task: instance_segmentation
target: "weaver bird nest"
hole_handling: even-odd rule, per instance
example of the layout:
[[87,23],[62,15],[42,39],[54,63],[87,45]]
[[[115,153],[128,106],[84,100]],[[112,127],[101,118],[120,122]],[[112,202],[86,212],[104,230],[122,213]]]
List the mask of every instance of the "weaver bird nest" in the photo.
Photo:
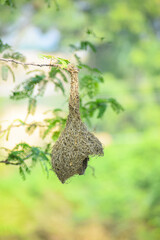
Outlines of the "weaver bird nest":
[[64,183],[67,179],[76,174],[83,175],[86,169],[89,160],[89,156],[103,155],[103,148],[101,143],[93,134],[89,132],[84,124],[81,119],[79,109],[79,103],[78,80],[78,70],[71,64],[67,69],[71,76],[71,86],[70,90],[69,109],[69,113],[65,129],[62,132],[59,138],[56,142],[53,147],[52,156],[52,163],[53,169],[61,182]]

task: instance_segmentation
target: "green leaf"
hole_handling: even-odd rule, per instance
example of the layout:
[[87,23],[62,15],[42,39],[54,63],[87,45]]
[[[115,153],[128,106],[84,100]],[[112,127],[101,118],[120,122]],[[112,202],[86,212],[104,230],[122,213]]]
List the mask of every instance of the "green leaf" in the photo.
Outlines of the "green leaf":
[[52,67],[50,71],[49,72],[49,77],[54,79],[56,76],[56,74],[60,72],[60,70],[53,67]]
[[53,127],[54,126],[49,126],[44,132],[42,137],[43,139],[52,131]]
[[60,122],[60,120],[55,118],[56,119],[45,119],[45,122],[49,123],[48,127],[47,128],[44,132],[43,137],[44,139],[53,129],[54,127],[55,129],[56,124]]
[[8,67],[5,65],[1,67],[2,80],[6,81],[8,78]]
[[65,94],[65,90],[63,85],[60,79],[56,77],[56,80],[58,81],[54,81],[55,86],[60,89],[61,89],[62,93]]
[[67,59],[62,58],[58,57],[57,57],[58,60],[62,62],[66,62],[64,63],[69,64],[71,62]]
[[37,100],[34,98],[30,98],[29,101],[28,109],[28,113],[34,115],[36,108]]
[[78,64],[81,66],[82,63],[80,57],[76,54],[74,54],[74,56]]
[[23,180],[27,179],[26,178],[25,173],[21,165],[19,168],[19,172]]
[[96,52],[96,48],[95,47],[91,42],[87,41],[82,41],[80,47],[80,49],[85,50],[87,50],[87,47],[90,47],[93,52]]
[[104,114],[106,110],[107,106],[107,104],[106,103],[102,103],[99,105],[98,112],[99,110],[97,117],[97,118],[101,118]]
[[40,158],[40,163],[43,170],[47,173],[47,178],[49,175],[49,171],[47,165],[49,162],[49,160],[45,152],[41,151],[40,152],[39,156]]
[[40,159],[40,163],[43,171],[46,173],[47,173],[47,177],[49,177],[49,172],[46,162],[42,159]]
[[67,78],[64,73],[60,70],[59,72],[62,77],[64,81],[64,82],[68,82]]
[[51,55],[47,55],[41,54],[40,56],[44,58],[50,59],[53,60],[54,59],[58,61],[58,64],[61,64],[61,68],[63,69],[68,67],[68,64],[71,62],[67,59],[65,59],[60,57],[56,57]]
[[75,44],[70,44],[69,46],[74,50],[76,51],[80,49],[80,48],[74,45]]
[[38,57],[41,58],[53,59],[55,57],[51,55],[39,54]]
[[12,76],[13,82],[15,82],[15,76],[13,71],[11,67],[7,65],[7,67],[9,70]]
[[36,124],[32,124],[26,128],[26,132],[30,135],[33,134],[33,133],[37,127],[37,125]]
[[26,151],[27,149],[27,151],[31,149],[31,146],[29,144],[25,143],[20,143],[16,145],[13,150],[15,151],[16,150],[21,150],[22,149]]
[[69,63],[70,63],[70,61],[66,59],[58,57],[57,58],[59,62],[59,64],[63,65],[61,67],[61,69],[67,68]]
[[45,148],[45,152],[48,153],[51,149],[51,143],[48,143]]
[[38,84],[39,83],[45,79],[45,75],[43,74],[41,75],[37,75],[33,77],[29,78],[27,82],[25,80],[24,85],[24,87],[28,88],[29,86],[30,88],[30,85]]
[[92,71],[97,73],[102,74],[102,73],[99,69],[95,68],[93,68]]
[[44,80],[40,82],[38,86],[38,92],[37,96],[43,96],[45,92],[48,81],[46,80]]
[[42,151],[40,151],[40,156],[43,161],[47,161],[48,163],[49,159],[47,157],[46,153],[45,153]]
[[8,44],[4,44],[0,38],[0,53],[1,53],[6,50],[11,48]]
[[16,119],[12,121],[14,122],[12,123],[18,122],[22,124],[23,125],[25,125],[25,122],[20,119]]
[[14,161],[18,163],[23,163],[23,158],[21,157],[24,157],[24,150],[19,150],[21,151],[12,151],[8,156],[8,161]]
[[25,59],[24,55],[18,52],[14,52],[12,53],[7,53],[3,54],[3,57],[7,59],[11,58],[12,59],[19,60],[23,62],[25,61]]
[[92,34],[92,30],[89,29],[85,32],[89,35]]
[[45,76],[45,72],[43,70],[39,69],[36,69],[32,70],[25,73],[28,74],[35,72],[41,72],[43,76],[44,74]]
[[95,82],[99,83],[103,83],[104,81],[103,77],[100,75],[94,75],[93,77],[92,75],[92,80]]
[[60,134],[60,131],[55,131],[52,136],[53,141],[56,141],[58,138]]
[[[39,90],[40,90],[37,95],[38,95],[42,94],[43,96],[43,88],[42,86],[42,90],[41,87],[41,83],[42,85],[43,86],[46,84],[45,76],[46,78],[46,76],[42,74],[43,75],[37,75],[28,79],[21,84],[17,86],[10,97],[12,99],[17,100],[27,98],[33,98],[32,96],[35,88],[38,84],[39,86]],[[43,85],[42,83],[43,81]]]
[[40,149],[36,147],[32,147],[31,152],[32,150],[32,154],[38,157],[40,152]]
[[84,90],[89,97],[92,98],[97,94],[99,88],[99,84],[98,84],[100,80],[100,79],[95,76],[89,75],[85,75],[81,78],[83,79],[80,79],[80,88],[84,89]]
[[12,99],[17,100],[22,99],[28,97],[28,94],[26,92],[22,91],[15,91],[11,93],[13,94],[9,97]]
[[5,5],[7,5],[11,7],[15,7],[14,1],[10,0],[6,0]]
[[121,113],[119,112],[124,111],[124,109],[120,103],[118,103],[116,99],[110,98],[107,100],[108,104],[109,102],[112,108],[116,113]]
[[31,172],[30,168],[27,166],[28,165],[24,163],[23,166],[24,169],[27,174],[30,174]]
[[11,124],[8,128],[6,137],[6,141],[10,140],[9,139],[9,136],[12,125]]
[[81,99],[80,104],[81,110],[82,112],[85,117],[85,118],[88,122],[89,117],[93,117],[94,113],[98,111],[97,118],[101,118],[106,110],[107,106],[107,99],[101,99],[99,98],[88,102],[83,105],[82,106],[82,101]]
[[82,69],[82,66],[81,65],[77,65],[77,68]]
[[62,112],[62,110],[63,109],[57,108],[52,111],[54,112]]
[[43,127],[39,127],[39,134],[40,138],[44,139],[42,138],[44,138],[43,135],[44,137],[45,128]]

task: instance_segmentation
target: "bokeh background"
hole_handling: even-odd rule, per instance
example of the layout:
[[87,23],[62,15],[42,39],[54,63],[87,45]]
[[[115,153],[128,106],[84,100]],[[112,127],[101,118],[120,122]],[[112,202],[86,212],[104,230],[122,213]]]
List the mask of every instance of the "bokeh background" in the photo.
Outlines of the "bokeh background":
[[[90,51],[81,53],[86,63],[101,70],[105,80],[101,87],[99,95],[103,97],[112,97],[117,99],[123,106],[125,110],[118,115],[109,108],[101,119],[92,118],[92,129],[105,145],[104,157],[91,159],[90,163],[84,176],[73,177],[67,184],[62,185],[52,172],[48,179],[39,166],[33,169],[32,173],[23,181],[16,167],[0,165],[0,240],[132,240],[160,240],[160,78],[160,0],[147,0],[143,1],[133,0],[94,0],[82,1],[78,0],[44,1],[40,0],[26,1],[16,0],[16,8],[0,5],[0,36],[2,40],[27,56],[27,60],[36,61],[40,52],[64,57],[73,58],[69,45],[88,39],[98,47],[95,55]],[[8,98],[14,86],[11,75],[7,82],[0,81],[0,119],[5,125],[14,119],[23,118],[27,110],[27,101],[14,102]],[[48,89],[44,98],[40,99],[34,119],[42,119],[44,111],[50,108],[57,107],[67,108],[67,100],[52,89]],[[5,147],[12,147],[17,143],[24,140],[37,145],[41,143],[37,134],[29,136],[24,134],[22,129],[12,130],[9,140],[0,139],[0,146]],[[16,73],[17,82],[25,79],[25,71],[19,66]],[[90,36],[85,33],[89,30],[95,33]]]

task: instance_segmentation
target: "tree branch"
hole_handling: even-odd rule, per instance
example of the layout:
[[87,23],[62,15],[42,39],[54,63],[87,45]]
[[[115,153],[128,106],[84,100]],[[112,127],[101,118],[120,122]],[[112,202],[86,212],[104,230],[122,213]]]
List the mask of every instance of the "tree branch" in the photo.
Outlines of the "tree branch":
[[27,126],[31,126],[36,125],[38,127],[47,127],[47,123],[46,125],[40,124],[38,122],[30,123],[31,124],[27,123],[24,122],[23,124],[18,124],[16,125],[12,124],[14,125],[11,124],[8,128],[1,130],[0,129],[0,134],[1,134],[8,131],[8,130],[13,128],[16,127]]
[[[10,59],[0,58],[0,61],[9,62],[25,66],[32,66],[45,67],[43,66],[51,67],[62,68],[62,65],[61,64],[49,63],[42,63],[44,64],[38,63],[28,63],[22,62],[12,59]],[[70,64],[69,64],[67,68],[63,68],[63,69],[68,71],[69,72],[79,72],[79,69],[75,68],[74,65]]]
[[62,66],[60,64],[56,64],[50,63],[51,64],[46,63],[42,64],[38,63],[28,63],[22,62],[12,59],[10,59],[0,58],[0,61],[11,62],[13,63],[22,65],[27,66],[35,66],[44,67],[42,66],[56,67],[60,68]]
[[[25,157],[24,157],[22,162],[12,162],[8,160],[8,158],[5,160],[0,160],[0,163],[3,163],[7,165],[15,165],[15,166],[19,165],[23,165],[24,161],[28,160],[28,158],[29,160],[32,155],[32,153],[29,154]],[[51,154],[46,152],[45,153],[45,154],[50,156],[51,158]]]
[[9,161],[8,160],[7,158],[6,160],[4,160],[0,161],[0,163],[3,163],[7,165],[9,164],[12,165],[21,165],[21,163],[17,162],[18,163],[13,163]]

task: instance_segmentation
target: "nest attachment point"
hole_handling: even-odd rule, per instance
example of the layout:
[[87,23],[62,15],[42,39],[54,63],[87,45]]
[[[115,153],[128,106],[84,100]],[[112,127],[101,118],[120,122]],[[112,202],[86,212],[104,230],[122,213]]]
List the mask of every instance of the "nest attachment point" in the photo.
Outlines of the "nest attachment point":
[[61,182],[63,183],[69,178],[76,174],[83,175],[86,169],[89,160],[89,156],[93,156],[97,155],[102,156],[103,154],[103,148],[101,142],[91,133],[87,129],[80,117],[79,106],[78,80],[78,70],[71,65],[68,70],[71,75],[71,84],[69,104],[69,113],[65,129],[64,129],[59,138],[56,142],[53,147],[52,154],[52,163],[53,169]]

